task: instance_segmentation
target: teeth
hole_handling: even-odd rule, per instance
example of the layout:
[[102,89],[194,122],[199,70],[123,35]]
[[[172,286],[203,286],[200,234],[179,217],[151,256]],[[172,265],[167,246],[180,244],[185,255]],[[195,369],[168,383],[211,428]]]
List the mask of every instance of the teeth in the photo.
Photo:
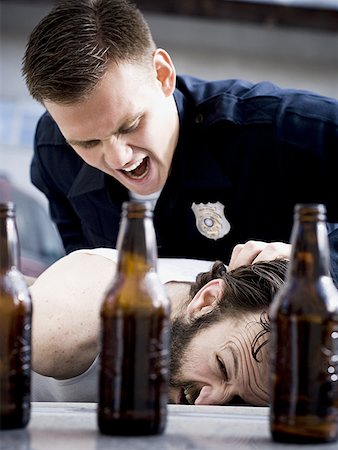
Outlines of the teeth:
[[127,168],[123,169],[124,171],[129,172],[133,171],[134,170],[143,162],[144,158],[143,159],[137,162],[136,162],[132,165]]
[[194,404],[194,402],[189,392],[189,389],[184,389],[184,394],[186,399],[189,404]]

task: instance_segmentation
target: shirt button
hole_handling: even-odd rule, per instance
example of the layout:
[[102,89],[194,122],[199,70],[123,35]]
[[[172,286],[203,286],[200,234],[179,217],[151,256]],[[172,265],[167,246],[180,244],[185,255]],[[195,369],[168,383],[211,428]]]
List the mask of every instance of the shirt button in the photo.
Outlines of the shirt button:
[[197,124],[199,124],[203,122],[203,115],[201,114],[199,114],[197,115],[195,120]]

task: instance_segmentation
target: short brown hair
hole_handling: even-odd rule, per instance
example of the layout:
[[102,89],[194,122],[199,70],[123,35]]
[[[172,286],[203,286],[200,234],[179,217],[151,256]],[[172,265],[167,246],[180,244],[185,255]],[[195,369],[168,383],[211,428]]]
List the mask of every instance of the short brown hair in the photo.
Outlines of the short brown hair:
[[150,30],[142,14],[136,6],[127,0],[63,0],[57,4],[45,18],[34,29],[29,39],[24,57],[22,70],[30,93],[39,102],[46,100],[62,103],[71,103],[79,100],[91,92],[103,76],[111,63],[132,62],[141,63],[151,59],[155,46]]

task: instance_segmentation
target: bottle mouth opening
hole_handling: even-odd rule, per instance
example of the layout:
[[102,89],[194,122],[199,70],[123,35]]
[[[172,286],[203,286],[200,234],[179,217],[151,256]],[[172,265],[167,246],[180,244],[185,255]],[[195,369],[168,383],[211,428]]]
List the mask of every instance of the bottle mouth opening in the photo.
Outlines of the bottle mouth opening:
[[1,214],[5,213],[7,216],[9,215],[14,217],[15,215],[15,203],[11,201],[6,201],[4,202],[0,202],[0,214]]
[[136,218],[149,217],[153,217],[152,204],[150,201],[144,201],[132,200],[130,201],[124,202],[122,206],[122,211],[123,217]]
[[309,221],[309,222],[321,220],[319,221],[325,221],[326,219],[326,206],[323,204],[296,204],[295,209],[295,219],[300,219],[303,221]]

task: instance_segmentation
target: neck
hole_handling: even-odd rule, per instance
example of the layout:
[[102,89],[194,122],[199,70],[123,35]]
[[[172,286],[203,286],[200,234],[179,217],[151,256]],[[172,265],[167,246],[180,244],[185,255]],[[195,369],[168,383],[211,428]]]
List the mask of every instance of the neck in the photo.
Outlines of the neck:
[[170,300],[171,306],[171,320],[172,320],[179,316],[186,315],[186,305],[189,298],[189,293],[191,284],[187,282],[176,282],[172,281],[165,284],[166,289]]

